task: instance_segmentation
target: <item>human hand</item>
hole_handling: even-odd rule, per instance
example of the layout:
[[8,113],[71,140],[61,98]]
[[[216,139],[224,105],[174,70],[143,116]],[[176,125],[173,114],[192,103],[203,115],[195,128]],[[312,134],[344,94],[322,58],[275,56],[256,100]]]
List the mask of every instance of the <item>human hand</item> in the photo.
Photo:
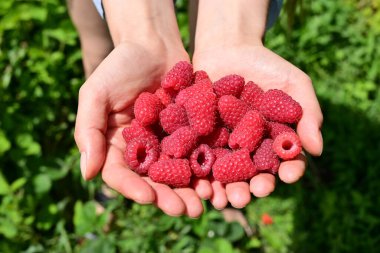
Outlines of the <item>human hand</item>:
[[[217,80],[222,77],[229,74],[237,74],[242,76],[248,81],[253,81],[265,90],[272,89],[279,89],[284,91],[300,103],[303,109],[303,115],[297,126],[297,132],[301,140],[304,149],[311,154],[317,156],[321,154],[323,143],[320,129],[322,122],[322,115],[310,78],[303,72],[290,63],[266,48],[262,45],[258,45],[218,46],[214,45],[210,48],[195,52],[193,58],[193,62],[195,70],[205,70],[210,76],[212,80]],[[220,209],[226,202],[226,198],[234,207],[243,207],[251,201],[250,192],[259,197],[263,197],[268,195],[275,189],[275,176],[263,173],[253,177],[249,184],[243,182],[228,184],[225,187],[226,195],[220,194],[210,200]],[[282,162],[279,169],[279,176],[282,181],[288,183],[294,183],[304,174],[306,161],[305,155],[301,154],[294,160]],[[213,191],[223,191],[223,186],[218,184],[218,188]]]

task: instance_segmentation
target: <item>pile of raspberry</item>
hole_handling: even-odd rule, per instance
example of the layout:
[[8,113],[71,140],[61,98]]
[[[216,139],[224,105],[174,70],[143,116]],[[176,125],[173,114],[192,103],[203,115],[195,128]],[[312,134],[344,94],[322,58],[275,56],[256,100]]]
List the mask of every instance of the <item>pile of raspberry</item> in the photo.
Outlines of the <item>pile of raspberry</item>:
[[225,183],[247,181],[259,173],[266,173],[277,174],[281,161],[294,159],[301,151],[301,142],[294,129],[302,115],[302,107],[288,95],[281,90],[273,89],[264,92],[258,85],[251,81],[246,83],[243,77],[234,74],[226,76],[212,83],[206,72],[202,71],[193,72],[193,68],[190,63],[182,61],[176,64],[164,77],[161,83],[161,87],[153,93],[145,92],[141,93],[134,103],[134,118],[129,126],[124,129],[122,134],[126,142],[126,147],[124,157],[128,166],[137,173],[144,176],[148,175],[153,181],[165,184],[175,188],[188,186],[193,178],[207,178],[212,176],[215,180]]

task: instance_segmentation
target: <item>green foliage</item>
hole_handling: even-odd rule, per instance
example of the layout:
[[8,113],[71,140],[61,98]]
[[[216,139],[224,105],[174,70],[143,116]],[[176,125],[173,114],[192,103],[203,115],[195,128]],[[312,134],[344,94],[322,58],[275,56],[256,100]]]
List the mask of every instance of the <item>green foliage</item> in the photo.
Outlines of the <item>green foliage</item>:
[[[279,21],[266,35],[267,46],[302,69],[312,77],[325,117],[323,131],[325,143],[324,154],[321,158],[309,158],[309,168],[303,180],[295,185],[290,186],[279,183],[273,195],[263,199],[254,200],[243,212],[252,228],[252,235],[248,236],[240,224],[225,222],[221,213],[205,204],[206,213],[198,219],[167,216],[152,206],[142,206],[131,203],[120,197],[105,200],[99,197],[101,182],[97,180],[84,184],[80,177],[78,153],[72,137],[77,103],[77,92],[83,80],[80,48],[77,35],[67,14],[66,6],[58,0],[34,1],[7,0],[0,2],[0,180],[0,252],[194,252],[200,253],[217,252],[237,253],[252,252],[378,252],[380,221],[378,213],[380,185],[380,163],[378,157],[380,153],[380,44],[380,0],[356,1],[351,0],[325,1],[288,1]],[[187,6],[188,1],[177,1],[178,20],[183,41],[188,46],[189,40]],[[273,225],[265,225],[261,219],[265,212],[273,218]]]

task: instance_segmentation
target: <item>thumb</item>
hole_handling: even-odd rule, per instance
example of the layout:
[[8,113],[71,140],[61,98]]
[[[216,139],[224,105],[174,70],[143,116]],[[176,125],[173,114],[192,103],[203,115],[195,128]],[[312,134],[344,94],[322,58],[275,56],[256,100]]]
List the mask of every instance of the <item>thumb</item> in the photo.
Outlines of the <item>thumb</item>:
[[90,85],[91,77],[81,88],[79,92],[79,98],[77,115],[74,136],[81,155],[80,166],[82,175],[85,180],[91,179],[97,175],[101,169],[105,160],[106,150],[106,143],[105,134],[107,127],[107,123],[108,115],[106,97],[104,93],[96,89],[96,86]]

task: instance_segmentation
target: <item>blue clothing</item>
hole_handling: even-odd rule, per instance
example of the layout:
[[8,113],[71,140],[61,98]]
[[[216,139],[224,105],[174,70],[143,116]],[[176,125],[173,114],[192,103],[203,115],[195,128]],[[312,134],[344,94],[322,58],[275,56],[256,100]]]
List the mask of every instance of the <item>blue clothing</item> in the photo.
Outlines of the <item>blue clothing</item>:
[[[269,29],[274,24],[278,17],[282,8],[283,0],[271,0],[270,3],[267,20],[266,27],[266,29]],[[93,2],[97,10],[102,18],[104,19],[104,10],[102,4],[102,0],[93,0]]]

